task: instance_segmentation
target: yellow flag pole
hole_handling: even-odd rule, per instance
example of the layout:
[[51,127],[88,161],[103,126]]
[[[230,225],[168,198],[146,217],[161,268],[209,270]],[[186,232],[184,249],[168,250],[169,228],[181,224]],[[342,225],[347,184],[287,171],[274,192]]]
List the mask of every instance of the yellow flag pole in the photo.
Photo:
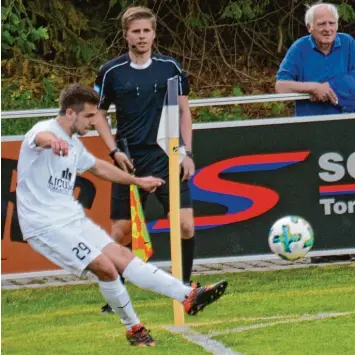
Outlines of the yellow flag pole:
[[[180,218],[180,180],[179,133],[179,118],[178,95],[178,79],[176,78],[168,80],[168,106],[167,110],[169,130],[169,193],[170,215],[170,237],[171,251],[172,275],[182,281],[182,264],[181,241]],[[173,300],[174,324],[176,326],[180,326],[184,325],[184,312],[182,304],[180,302]]]

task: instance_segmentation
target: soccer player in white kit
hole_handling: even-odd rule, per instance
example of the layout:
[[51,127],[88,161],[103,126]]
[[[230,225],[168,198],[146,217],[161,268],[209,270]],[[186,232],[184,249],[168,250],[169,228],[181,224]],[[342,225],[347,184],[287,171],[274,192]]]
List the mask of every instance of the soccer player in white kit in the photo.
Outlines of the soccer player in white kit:
[[114,242],[108,234],[85,215],[83,207],[73,198],[73,190],[77,173],[88,171],[103,179],[118,183],[133,184],[151,193],[164,182],[161,178],[149,177],[136,178],[103,160],[96,158],[86,150],[78,137],[86,134],[97,118],[99,97],[95,91],[80,84],[72,84],[63,90],[60,97],[60,110],[57,118],[39,122],[26,134],[21,147],[18,165],[18,180],[16,189],[18,216],[23,237],[31,247],[59,266],[78,276],[89,270],[98,277],[100,291],[115,313],[119,315],[127,329],[126,334],[127,340],[134,346],[155,346],[155,342],[149,332],[140,321],[134,310],[125,286],[121,283],[118,272],[139,287],[156,292],[182,302],[186,313],[194,315],[223,294],[228,284],[225,280],[213,285],[197,288],[191,288],[169,274],[148,263],[144,263],[128,249]]

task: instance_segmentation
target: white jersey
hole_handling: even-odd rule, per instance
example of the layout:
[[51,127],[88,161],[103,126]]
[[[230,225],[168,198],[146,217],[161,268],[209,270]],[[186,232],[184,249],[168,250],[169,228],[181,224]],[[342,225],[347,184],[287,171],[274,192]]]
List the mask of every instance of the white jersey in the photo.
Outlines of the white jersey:
[[[80,203],[73,198],[73,190],[77,172],[81,173],[95,165],[96,158],[88,152],[76,136],[70,137],[61,127],[56,119],[50,119],[36,124],[26,135],[21,147],[18,164],[18,175],[16,192],[18,217],[24,240],[48,231],[57,229],[86,215]],[[38,132],[52,132],[56,137],[67,141],[69,145],[69,152],[67,156],[59,156],[54,154],[51,149],[44,149],[36,146],[35,139]]]

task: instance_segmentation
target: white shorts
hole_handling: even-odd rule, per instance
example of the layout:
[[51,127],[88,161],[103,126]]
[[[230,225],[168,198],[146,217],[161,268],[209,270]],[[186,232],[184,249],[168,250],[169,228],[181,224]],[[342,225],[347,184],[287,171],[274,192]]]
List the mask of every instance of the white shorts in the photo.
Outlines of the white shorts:
[[79,277],[82,276],[89,263],[99,256],[103,248],[114,241],[105,231],[85,216],[84,218],[70,223],[63,227],[43,233],[37,236],[27,239],[28,243],[31,247],[57,265]]

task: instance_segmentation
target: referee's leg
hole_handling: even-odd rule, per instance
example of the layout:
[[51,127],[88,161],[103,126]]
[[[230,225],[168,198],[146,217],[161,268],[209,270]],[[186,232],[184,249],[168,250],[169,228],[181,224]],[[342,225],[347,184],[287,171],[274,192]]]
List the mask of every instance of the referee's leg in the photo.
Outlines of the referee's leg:
[[131,226],[130,203],[130,195],[129,186],[120,184],[113,183],[111,191],[111,211],[110,216],[112,224],[111,237],[118,243],[129,248],[131,247],[131,241],[132,237],[131,232]]
[[131,233],[131,220],[125,219],[114,219],[110,221],[112,222],[111,229],[111,235],[114,240],[121,245],[125,246],[131,249],[132,234]]
[[181,208],[180,213],[181,228],[182,248],[182,258],[183,278],[183,282],[187,284],[191,282],[191,278],[195,249],[194,225],[193,210],[192,208]]
[[[189,181],[183,181],[180,185],[180,215],[182,247],[182,260],[183,282],[186,284],[190,284],[195,250],[195,237],[194,220],[191,195],[188,182]],[[156,194],[164,209],[166,215],[169,217],[169,183],[167,178],[165,184],[157,190]]]

